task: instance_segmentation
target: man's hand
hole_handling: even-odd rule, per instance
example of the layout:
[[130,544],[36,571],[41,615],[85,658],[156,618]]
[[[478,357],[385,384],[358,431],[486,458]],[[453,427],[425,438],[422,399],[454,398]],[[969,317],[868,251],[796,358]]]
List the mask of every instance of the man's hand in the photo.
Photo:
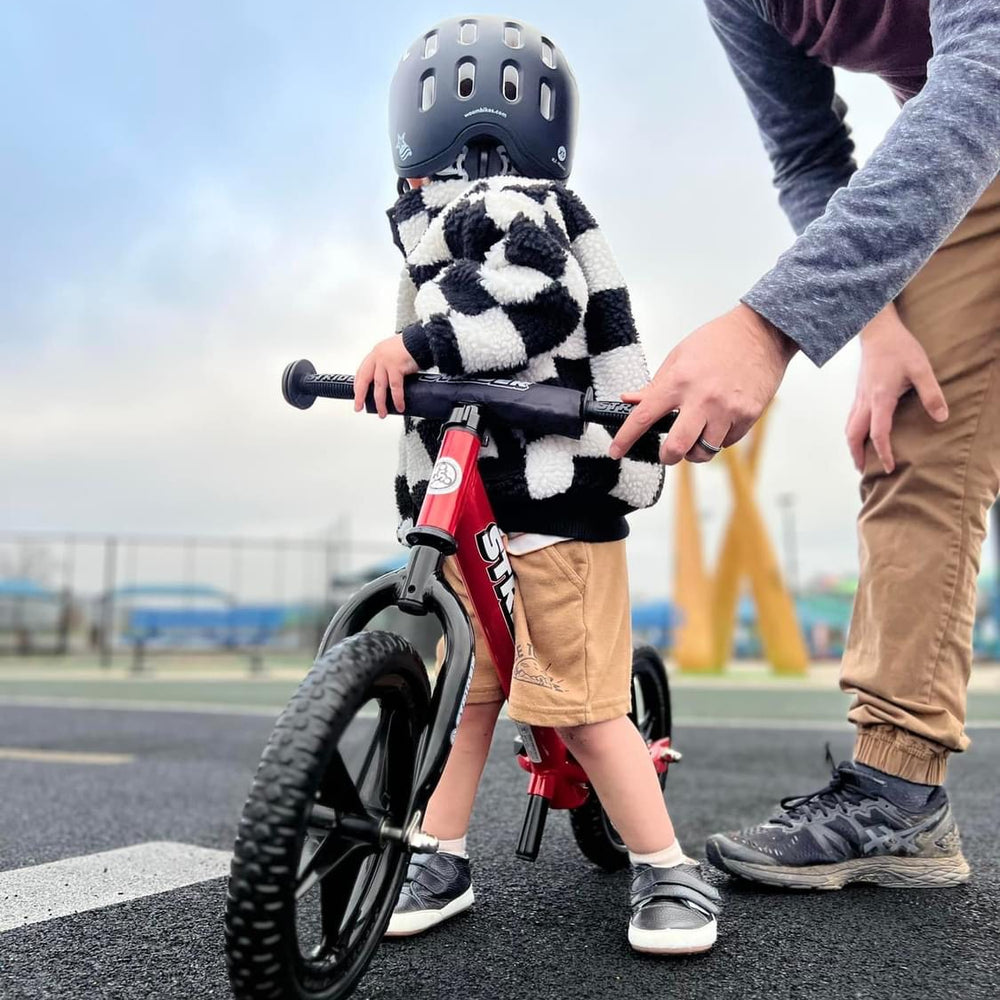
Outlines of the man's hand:
[[379,342],[363,360],[356,373],[354,381],[354,407],[356,412],[363,409],[365,397],[370,385],[374,384],[374,397],[377,411],[381,419],[387,415],[387,395],[390,390],[395,409],[400,413],[404,411],[405,403],[403,389],[403,377],[418,371],[418,365],[405,347],[401,336],[396,335]]
[[847,441],[856,468],[861,472],[864,467],[865,442],[869,437],[886,473],[891,473],[895,467],[890,441],[893,418],[899,398],[911,388],[915,389],[924,408],[934,421],[942,422],[948,418],[948,408],[925,351],[903,323],[894,305],[890,303],[861,331],[862,359],[855,398],[846,426]]
[[698,444],[699,438],[716,447],[732,445],[746,434],[774,395],[797,347],[789,338],[746,305],[741,304],[729,312],[694,331],[672,350],[649,384],[638,392],[621,396],[624,401],[638,404],[615,437],[609,455],[619,459],[654,422],[676,408],[680,412],[660,450],[660,462],[670,466],[687,457],[690,461],[705,462],[715,455]]

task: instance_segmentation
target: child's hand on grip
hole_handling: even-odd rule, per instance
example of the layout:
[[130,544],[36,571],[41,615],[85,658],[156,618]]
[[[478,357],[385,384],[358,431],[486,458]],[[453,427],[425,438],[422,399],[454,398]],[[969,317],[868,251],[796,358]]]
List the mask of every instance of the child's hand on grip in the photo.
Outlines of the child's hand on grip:
[[401,336],[395,335],[377,343],[362,362],[356,373],[354,383],[354,404],[356,412],[363,410],[366,395],[370,386],[374,384],[374,400],[380,419],[387,415],[387,398],[390,391],[395,409],[403,413],[405,406],[403,387],[403,378],[418,371],[417,364],[404,345]]

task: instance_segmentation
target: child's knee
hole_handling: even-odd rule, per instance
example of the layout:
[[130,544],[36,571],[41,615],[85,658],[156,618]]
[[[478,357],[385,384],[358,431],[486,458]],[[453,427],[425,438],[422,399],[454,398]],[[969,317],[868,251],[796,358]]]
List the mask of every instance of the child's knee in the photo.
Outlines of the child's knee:
[[490,716],[497,717],[503,705],[503,700],[496,700],[494,701],[488,701],[471,703],[467,703],[464,710],[464,715],[483,716]]
[[500,700],[467,704],[464,709],[460,723],[460,729],[467,730],[487,728],[492,731],[504,702]]
[[597,722],[568,726],[556,727],[558,733],[565,744],[575,755],[591,746],[607,746],[609,740],[614,741],[619,730],[621,719],[627,719],[627,715]]
[[593,724],[582,724],[578,725],[556,727],[558,734],[566,745],[571,751],[578,749],[586,744],[586,739],[588,734],[593,728]]

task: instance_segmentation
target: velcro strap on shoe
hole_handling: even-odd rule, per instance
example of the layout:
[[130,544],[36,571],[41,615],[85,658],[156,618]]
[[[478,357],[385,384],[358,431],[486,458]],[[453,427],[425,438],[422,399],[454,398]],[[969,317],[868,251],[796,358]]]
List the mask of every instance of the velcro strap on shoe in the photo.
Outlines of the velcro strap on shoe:
[[672,900],[688,902],[712,915],[719,915],[721,898],[718,890],[703,881],[697,875],[677,867],[672,868],[650,868],[643,871],[636,876],[632,889],[634,900],[644,905],[653,900]]

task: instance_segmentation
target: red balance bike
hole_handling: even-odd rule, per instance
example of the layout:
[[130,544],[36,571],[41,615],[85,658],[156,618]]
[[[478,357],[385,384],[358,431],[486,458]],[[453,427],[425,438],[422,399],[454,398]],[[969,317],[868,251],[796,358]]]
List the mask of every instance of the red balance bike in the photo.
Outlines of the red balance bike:
[[[514,655],[512,635],[513,575],[476,463],[491,422],[579,439],[588,420],[616,430],[632,407],[565,388],[507,380],[480,380],[421,374],[406,379],[406,414],[443,421],[440,449],[419,518],[406,537],[411,547],[406,567],[369,583],[340,608],[324,635],[316,662],[279,718],[265,749],[242,814],[229,883],[225,917],[227,963],[233,992],[239,1000],[266,998],[330,1000],[348,995],[367,967],[392,914],[411,852],[435,852],[437,840],[420,830],[425,807],[441,775],[461,717],[474,666],[473,632],[465,609],[441,574],[443,558],[454,554],[505,688],[509,692]],[[528,800],[516,855],[530,861],[537,856],[548,808],[570,809],[574,835],[585,856],[612,871],[627,865],[627,852],[581,769],[553,729],[518,725],[517,761],[529,773]],[[633,655],[633,716],[663,782],[670,762],[681,756],[672,748],[669,688],[661,659],[647,646]],[[432,691],[424,663],[412,645],[395,634],[365,629],[376,615],[392,606],[409,615],[436,615],[445,637],[445,657]],[[351,376],[317,374],[309,361],[297,361],[285,370],[282,387],[287,402],[305,410],[318,396],[353,399]],[[673,418],[668,416],[653,432],[666,432]]]

